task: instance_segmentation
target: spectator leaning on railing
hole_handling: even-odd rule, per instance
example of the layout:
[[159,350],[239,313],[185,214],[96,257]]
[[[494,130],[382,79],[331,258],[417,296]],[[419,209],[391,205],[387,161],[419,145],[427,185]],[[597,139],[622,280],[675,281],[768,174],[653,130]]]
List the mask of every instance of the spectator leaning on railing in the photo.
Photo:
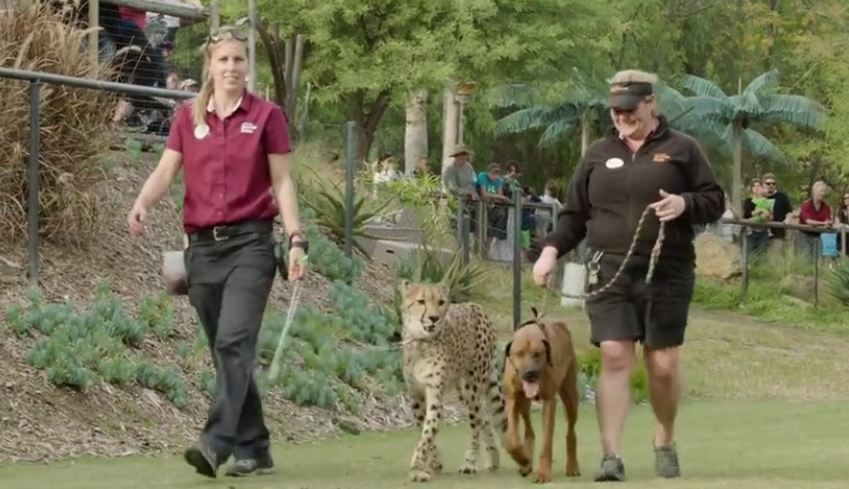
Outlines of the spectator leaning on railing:
[[[811,197],[802,202],[799,212],[799,224],[804,225],[818,227],[831,227],[833,223],[832,213],[831,209],[825,200],[828,192],[828,187],[826,183],[822,181],[817,181],[812,185],[811,192]],[[798,235],[798,242],[800,249],[812,257],[814,253],[814,246],[819,246],[820,236],[821,233],[808,231],[801,231]]]

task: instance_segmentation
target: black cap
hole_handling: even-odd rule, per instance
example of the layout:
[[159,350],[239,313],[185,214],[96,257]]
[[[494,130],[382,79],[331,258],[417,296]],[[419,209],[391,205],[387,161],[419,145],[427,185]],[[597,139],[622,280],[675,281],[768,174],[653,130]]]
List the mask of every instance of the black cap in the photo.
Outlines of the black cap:
[[608,103],[611,108],[617,109],[632,110],[636,108],[639,102],[646,97],[654,94],[653,84],[647,82],[623,82],[610,84]]

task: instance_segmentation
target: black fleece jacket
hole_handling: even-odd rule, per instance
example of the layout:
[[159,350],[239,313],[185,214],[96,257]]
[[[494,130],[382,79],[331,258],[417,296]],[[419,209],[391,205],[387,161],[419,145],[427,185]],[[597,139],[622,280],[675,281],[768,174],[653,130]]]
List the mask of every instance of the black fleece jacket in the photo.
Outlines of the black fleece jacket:
[[[554,246],[558,251],[558,257],[572,250],[586,237],[588,245],[592,250],[625,254],[631,244],[640,217],[647,205],[661,200],[660,189],[683,196],[686,205],[684,213],[675,220],[667,222],[661,257],[695,260],[693,225],[716,222],[725,210],[725,194],[717,182],[710,164],[700,146],[692,137],[670,128],[662,116],[659,125],[635,154],[617,134],[597,140],[588,149],[572,177],[563,209],[559,213],[555,230],[544,238],[542,246]],[[659,230],[659,221],[652,210],[642,228],[635,254],[649,255]]]

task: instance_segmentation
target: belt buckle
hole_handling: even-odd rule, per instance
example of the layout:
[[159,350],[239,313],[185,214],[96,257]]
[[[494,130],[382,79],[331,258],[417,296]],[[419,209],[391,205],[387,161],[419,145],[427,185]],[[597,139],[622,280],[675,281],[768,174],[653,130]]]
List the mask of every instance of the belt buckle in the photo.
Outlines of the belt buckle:
[[217,241],[222,241],[227,239],[227,236],[225,236],[219,237],[218,231],[222,228],[219,226],[214,226],[212,230],[214,240]]

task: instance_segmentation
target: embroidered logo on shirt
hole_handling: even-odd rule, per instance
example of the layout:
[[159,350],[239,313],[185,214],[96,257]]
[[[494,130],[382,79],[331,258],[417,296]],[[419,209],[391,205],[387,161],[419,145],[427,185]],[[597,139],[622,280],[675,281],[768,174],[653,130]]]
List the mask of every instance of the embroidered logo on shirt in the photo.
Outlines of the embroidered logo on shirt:
[[612,169],[616,169],[621,167],[624,165],[624,161],[622,159],[618,158],[611,158],[607,160],[605,164],[607,168]]
[[243,134],[252,134],[257,129],[256,125],[250,122],[244,122],[241,126],[240,132]]
[[670,158],[669,154],[663,153],[655,153],[653,156],[653,161],[656,162],[664,162],[668,161]]

